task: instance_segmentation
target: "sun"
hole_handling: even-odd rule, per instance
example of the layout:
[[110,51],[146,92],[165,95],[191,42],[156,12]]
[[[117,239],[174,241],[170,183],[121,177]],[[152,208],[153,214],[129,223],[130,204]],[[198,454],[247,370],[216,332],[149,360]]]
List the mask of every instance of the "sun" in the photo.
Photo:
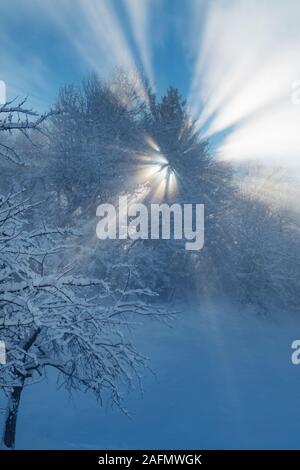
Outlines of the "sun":
[[154,199],[163,200],[172,197],[176,194],[178,186],[178,181],[175,172],[167,158],[162,152],[159,146],[152,136],[145,136],[145,142],[149,148],[144,154],[140,154],[137,156],[136,177],[139,184],[148,185],[150,188],[150,194]]

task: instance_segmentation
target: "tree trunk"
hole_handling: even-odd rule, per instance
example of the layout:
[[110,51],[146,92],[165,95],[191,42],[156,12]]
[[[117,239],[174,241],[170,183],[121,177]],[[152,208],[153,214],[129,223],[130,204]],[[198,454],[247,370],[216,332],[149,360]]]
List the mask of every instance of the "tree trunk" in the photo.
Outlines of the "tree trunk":
[[21,396],[23,389],[23,385],[13,388],[10,396],[8,402],[6,416],[4,426],[3,441],[5,448],[10,449],[14,449],[15,446],[16,428],[18,412]]
[[[3,439],[2,440],[4,446],[8,449],[14,449],[15,445],[16,429],[17,419],[21,396],[24,386],[26,378],[22,375],[16,372],[16,380],[18,380],[19,385],[12,388],[8,401],[6,415],[4,425]],[[32,330],[28,338],[20,343],[19,347],[25,351],[29,351],[32,346],[35,342],[42,328],[38,328]]]

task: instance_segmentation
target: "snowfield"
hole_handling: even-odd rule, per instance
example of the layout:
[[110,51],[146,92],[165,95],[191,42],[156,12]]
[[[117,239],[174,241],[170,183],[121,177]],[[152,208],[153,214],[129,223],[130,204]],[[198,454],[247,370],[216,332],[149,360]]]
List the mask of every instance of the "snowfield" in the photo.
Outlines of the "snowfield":
[[53,449],[149,449],[153,448],[168,449],[214,448],[227,449],[299,448],[300,392],[300,366],[293,365],[291,360],[293,340],[300,338],[300,320],[284,312],[274,312],[266,316],[258,315],[249,309],[236,307],[223,302],[219,305],[207,305],[202,307],[192,304],[181,307],[183,312],[172,329],[155,322],[145,324],[135,336],[139,341],[137,346],[152,359],[150,363],[154,373],[146,374],[143,382],[144,394],[133,392],[126,397],[127,407],[131,413],[130,419],[117,410],[97,404],[92,396],[79,394],[70,399],[64,388],[56,392],[55,377],[51,375],[46,383],[26,388],[19,416],[17,439],[18,448]]

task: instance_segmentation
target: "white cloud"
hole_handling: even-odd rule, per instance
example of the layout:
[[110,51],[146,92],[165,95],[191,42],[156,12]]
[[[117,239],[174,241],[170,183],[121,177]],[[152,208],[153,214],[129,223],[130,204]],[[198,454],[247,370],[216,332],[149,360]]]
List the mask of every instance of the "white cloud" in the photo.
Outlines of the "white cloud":
[[[293,82],[300,78],[300,63],[299,59],[300,37],[299,29],[300,19],[299,3],[291,0],[284,2],[275,1],[271,3],[265,0],[249,2],[245,0],[225,1],[220,0],[211,3],[208,13],[203,34],[198,45],[194,45],[196,57],[189,102],[200,127],[206,125],[206,135],[211,136],[234,126],[221,148],[223,157],[227,159],[260,158],[283,158],[285,163],[298,164],[300,156],[300,135],[297,128],[300,123],[300,107],[291,106],[291,87]],[[194,0],[191,14],[201,16],[198,2]],[[192,32],[197,36],[197,29]]]
[[151,3],[153,7],[153,0],[143,0],[124,0],[128,12],[135,41],[139,51],[142,64],[147,77],[152,88],[155,89],[155,85],[151,62],[151,45],[150,47],[151,39],[150,25],[151,17]]

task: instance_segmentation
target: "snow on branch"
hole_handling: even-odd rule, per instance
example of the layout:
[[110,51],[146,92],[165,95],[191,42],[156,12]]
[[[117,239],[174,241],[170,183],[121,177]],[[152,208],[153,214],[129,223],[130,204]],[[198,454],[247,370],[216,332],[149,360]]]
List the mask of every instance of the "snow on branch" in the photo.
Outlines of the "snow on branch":
[[120,287],[120,282],[112,279],[98,278],[83,274],[67,264],[68,256],[64,256],[74,232],[56,227],[52,228],[47,226],[29,232],[25,230],[26,222],[26,212],[32,208],[30,201],[24,198],[24,192],[0,198],[0,247],[1,261],[0,284],[0,337],[5,341],[7,362],[0,370],[0,384],[5,391],[33,384],[45,377],[47,367],[55,368],[59,374],[61,382],[70,390],[77,389],[91,390],[100,401],[104,393],[108,393],[113,403],[117,404],[125,412],[122,402],[122,385],[131,386],[135,382],[140,383],[141,369],[147,365],[147,359],[137,351],[124,332],[136,325],[135,318],[148,317],[168,321],[173,317],[173,313],[150,301],[156,294],[151,289],[136,287],[130,275],[131,269],[130,264],[124,267],[127,273],[125,286]]
[[[36,112],[32,109],[24,107],[28,99],[26,98],[15,105],[16,99],[15,99],[0,106],[0,132],[7,132],[11,133],[15,131],[20,132],[28,139],[31,140],[30,131],[36,131],[44,134],[46,133],[44,125],[49,118],[57,113],[57,111],[50,110],[50,111],[41,115]],[[0,156],[14,163],[22,163],[21,158],[11,145],[8,145],[0,140]]]

